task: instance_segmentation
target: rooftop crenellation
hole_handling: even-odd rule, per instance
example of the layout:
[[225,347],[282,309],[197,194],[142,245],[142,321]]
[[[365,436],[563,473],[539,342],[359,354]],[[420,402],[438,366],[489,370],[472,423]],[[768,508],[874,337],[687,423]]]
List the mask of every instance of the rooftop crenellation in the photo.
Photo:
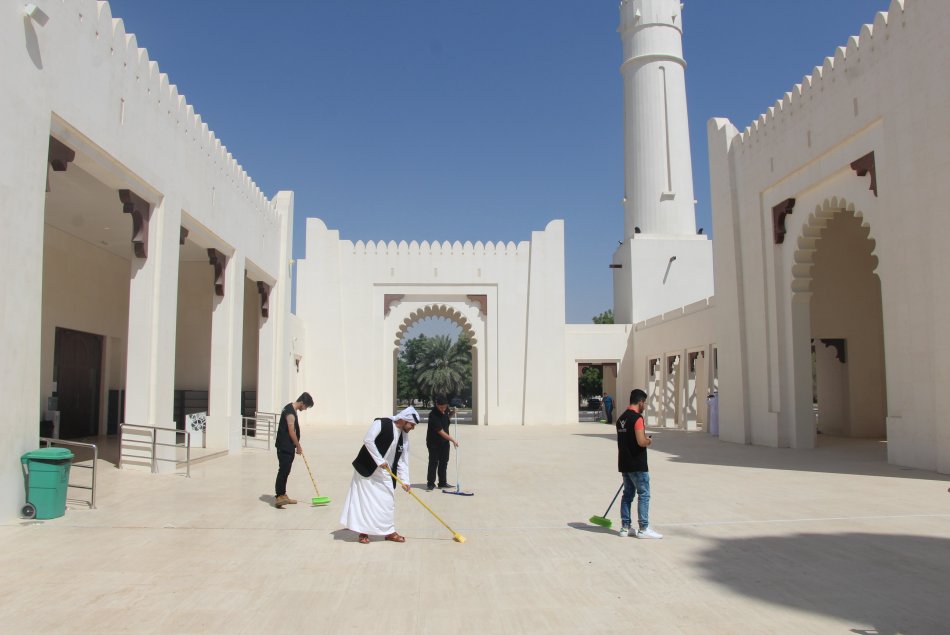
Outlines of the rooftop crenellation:
[[887,12],[877,12],[873,23],[865,24],[861,29],[859,35],[849,37],[846,45],[837,47],[833,55],[825,58],[823,64],[814,68],[811,74],[806,76],[779,100],[743,130],[739,138],[742,143],[754,139],[757,132],[765,130],[771,123],[779,121],[789,108],[816,91],[821,91],[825,83],[834,81],[837,74],[845,71],[851,60],[856,60],[861,51],[873,46],[875,41],[888,37],[890,17],[904,13],[906,0],[892,0]]
[[397,242],[393,240],[387,241],[368,241],[358,240],[354,242],[347,240],[340,242],[349,246],[354,255],[397,255],[420,256],[486,256],[496,256],[514,255],[526,252],[530,247],[528,240],[517,243],[511,241],[486,242],[478,241],[474,243],[470,241],[461,242],[457,240],[453,242],[445,241],[424,241],[420,243],[414,240],[410,242],[404,240]]
[[96,45],[126,79],[126,85],[134,87],[143,96],[154,104],[159,111],[163,110],[176,127],[196,144],[209,161],[237,187],[242,190],[242,195],[256,207],[268,222],[277,223],[277,209],[199,115],[179,92],[177,86],[171,83],[167,74],[161,71],[157,62],[149,59],[148,50],[138,46],[136,35],[126,32],[122,18],[113,18],[109,2],[101,0],[79,0],[75,3],[67,3],[64,8],[72,8],[77,14],[81,23],[86,21],[86,16],[95,15],[97,19],[94,32],[88,34],[97,40]]

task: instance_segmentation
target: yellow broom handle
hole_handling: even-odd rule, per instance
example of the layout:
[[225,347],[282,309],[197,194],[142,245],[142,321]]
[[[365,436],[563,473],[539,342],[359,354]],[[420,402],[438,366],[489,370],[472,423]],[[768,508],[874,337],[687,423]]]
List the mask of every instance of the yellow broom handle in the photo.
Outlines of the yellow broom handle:
[[305,462],[306,467],[317,495],[317,497],[321,497],[320,493],[314,478],[310,469],[309,462],[308,462],[305,454],[302,451],[301,454]]
[[[408,491],[412,496],[442,524],[454,534],[457,533],[448,525],[421,499],[410,488]],[[400,478],[394,474],[388,466],[384,468],[400,485],[404,485]]]

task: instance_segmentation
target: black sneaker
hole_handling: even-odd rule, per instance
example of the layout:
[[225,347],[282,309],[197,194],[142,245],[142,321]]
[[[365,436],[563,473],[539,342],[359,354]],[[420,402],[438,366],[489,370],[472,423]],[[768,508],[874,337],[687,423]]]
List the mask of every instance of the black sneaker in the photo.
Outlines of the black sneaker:
[[443,483],[444,484],[440,484],[437,486],[441,489],[455,488],[455,485],[451,484]]
[[431,491],[435,489],[435,486],[432,484],[427,484],[426,487],[426,491]]

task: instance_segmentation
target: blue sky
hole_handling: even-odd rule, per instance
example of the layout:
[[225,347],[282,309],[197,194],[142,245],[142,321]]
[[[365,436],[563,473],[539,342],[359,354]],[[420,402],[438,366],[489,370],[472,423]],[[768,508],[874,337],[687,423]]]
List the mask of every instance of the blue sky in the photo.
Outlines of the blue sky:
[[[249,173],[268,197],[285,188],[295,191],[294,257],[304,257],[304,218],[318,216],[345,239],[522,241],[557,217],[566,221],[567,322],[585,322],[612,305],[611,253],[623,237],[623,111],[617,0],[300,0],[277,3],[243,0],[112,0],[112,10]],[[698,225],[711,234],[706,127],[710,117],[727,117],[742,130],[888,4],[888,0],[686,0],[684,13],[686,74]]]

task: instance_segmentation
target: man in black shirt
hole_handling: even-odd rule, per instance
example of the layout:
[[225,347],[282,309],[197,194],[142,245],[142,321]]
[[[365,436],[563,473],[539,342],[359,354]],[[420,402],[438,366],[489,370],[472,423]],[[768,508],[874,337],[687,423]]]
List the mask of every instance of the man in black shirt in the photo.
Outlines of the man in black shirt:
[[302,447],[300,443],[300,431],[297,412],[306,410],[314,405],[313,398],[305,391],[295,402],[285,406],[278,421],[275,445],[277,452],[279,467],[275,484],[275,507],[280,508],[287,504],[296,504],[297,500],[288,497],[286,493],[286,485],[295,456],[302,453]]
[[647,457],[647,447],[652,444],[652,438],[646,435],[644,421],[642,414],[648,395],[642,390],[636,389],[631,392],[629,408],[621,414],[616,423],[618,450],[618,468],[623,478],[624,489],[620,507],[622,526],[620,532],[621,537],[627,537],[631,530],[631,504],[635,496],[639,499],[637,508],[639,528],[634,535],[641,539],[660,539],[664,537],[649,526],[650,478]]
[[453,487],[447,481],[446,473],[450,452],[450,443],[458,447],[458,442],[449,434],[450,418],[447,399],[443,396],[438,396],[435,401],[435,407],[431,411],[428,418],[426,441],[429,456],[427,478],[427,490],[431,492],[435,487],[436,472],[439,478],[438,488],[448,488]]

